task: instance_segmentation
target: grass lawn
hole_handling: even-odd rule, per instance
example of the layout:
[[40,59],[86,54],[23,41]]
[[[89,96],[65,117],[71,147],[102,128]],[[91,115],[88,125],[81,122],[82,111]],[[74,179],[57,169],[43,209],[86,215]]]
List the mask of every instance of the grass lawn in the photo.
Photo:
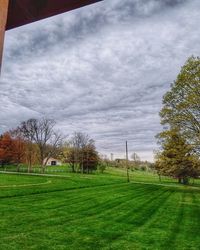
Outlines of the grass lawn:
[[200,189],[196,187],[186,187],[180,186],[170,179],[163,179],[163,186],[159,185],[158,178],[152,175],[139,172],[132,173],[132,183],[126,183],[125,173],[111,169],[104,174],[86,175],[61,173],[58,177],[36,176],[28,176],[0,174],[0,249],[26,250],[33,249],[57,249],[81,250],[114,249],[120,250],[127,249],[133,250],[142,249],[178,249],[183,250],[200,249]]

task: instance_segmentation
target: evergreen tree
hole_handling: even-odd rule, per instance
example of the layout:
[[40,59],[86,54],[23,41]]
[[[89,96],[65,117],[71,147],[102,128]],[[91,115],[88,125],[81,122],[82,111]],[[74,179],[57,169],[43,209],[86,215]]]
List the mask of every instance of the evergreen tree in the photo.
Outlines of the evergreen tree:
[[178,179],[179,183],[187,184],[189,180],[189,177],[197,177],[199,173],[199,167],[198,158],[193,152],[193,147],[187,143],[185,139],[177,129],[173,129],[162,132],[158,135],[159,139],[162,146],[162,151],[158,153],[156,161],[155,166],[159,174],[170,176]]

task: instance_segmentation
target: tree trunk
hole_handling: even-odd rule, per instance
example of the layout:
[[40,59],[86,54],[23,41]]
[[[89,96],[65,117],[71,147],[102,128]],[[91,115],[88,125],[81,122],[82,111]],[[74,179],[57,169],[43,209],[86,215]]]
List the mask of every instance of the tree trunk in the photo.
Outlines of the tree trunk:
[[29,163],[28,168],[28,173],[31,173],[32,171],[32,167]]
[[189,178],[188,177],[184,177],[180,178],[179,176],[178,181],[179,183],[185,185],[189,184]]
[[82,174],[84,174],[84,167],[82,162]]
[[184,177],[183,180],[182,180],[184,185],[188,185],[189,183],[189,178],[188,177]]
[[46,173],[45,172],[45,166],[42,165],[41,167],[42,171],[42,174]]
[[83,154],[81,159],[82,169],[82,174],[84,174],[84,169],[83,158]]
[[74,163],[70,166],[72,166],[72,172],[74,173],[75,172],[75,168]]
[[32,166],[33,152],[33,148],[32,143],[29,142],[28,147],[28,171],[29,173],[32,172]]
[[28,169],[28,173],[32,172],[32,156],[30,154],[29,160]]
[[17,172],[20,172],[20,165],[18,163],[16,168]]

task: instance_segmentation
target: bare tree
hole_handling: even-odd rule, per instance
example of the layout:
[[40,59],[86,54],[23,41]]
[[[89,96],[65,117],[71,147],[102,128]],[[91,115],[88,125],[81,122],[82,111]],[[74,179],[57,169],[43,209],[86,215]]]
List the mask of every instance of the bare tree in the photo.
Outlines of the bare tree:
[[82,150],[87,144],[89,140],[89,139],[88,135],[84,134],[80,132],[75,132],[71,139],[71,143],[74,150],[73,151],[74,157],[74,161],[76,169],[78,169],[78,167],[82,168],[82,173],[83,171],[83,154]]
[[20,130],[26,139],[32,143],[34,143],[38,146],[39,154],[40,164],[42,168],[42,172],[46,171],[45,170],[46,165],[50,157],[55,156],[55,155],[62,143],[63,138],[61,134],[59,132],[55,132],[54,128],[55,124],[56,124],[54,120],[43,118],[39,120],[35,119],[30,119],[27,121],[21,123]]
[[27,121],[22,122],[20,126],[15,130],[15,133],[20,134],[21,137],[22,135],[26,142],[27,157],[28,167],[28,172],[32,172],[33,156],[35,153],[34,136],[33,123],[34,119],[30,119]]
[[74,173],[75,169],[75,167],[78,171],[80,169],[83,174],[85,172],[89,173],[89,171],[95,168],[98,161],[99,160],[98,155],[95,148],[94,141],[86,134],[79,132],[75,132],[70,141],[71,148],[71,152],[69,155],[69,159],[72,165],[72,170]]

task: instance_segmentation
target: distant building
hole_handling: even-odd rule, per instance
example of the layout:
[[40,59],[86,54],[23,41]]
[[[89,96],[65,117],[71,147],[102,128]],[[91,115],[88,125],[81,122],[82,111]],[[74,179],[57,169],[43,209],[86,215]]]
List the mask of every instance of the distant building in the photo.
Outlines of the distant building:
[[126,162],[126,160],[124,159],[116,158],[115,160],[117,163]]
[[53,158],[49,158],[47,162],[47,164],[46,161],[47,159],[46,157],[43,162],[44,165],[46,163],[46,167],[47,166],[58,166],[62,165],[61,161],[60,161],[57,159]]

